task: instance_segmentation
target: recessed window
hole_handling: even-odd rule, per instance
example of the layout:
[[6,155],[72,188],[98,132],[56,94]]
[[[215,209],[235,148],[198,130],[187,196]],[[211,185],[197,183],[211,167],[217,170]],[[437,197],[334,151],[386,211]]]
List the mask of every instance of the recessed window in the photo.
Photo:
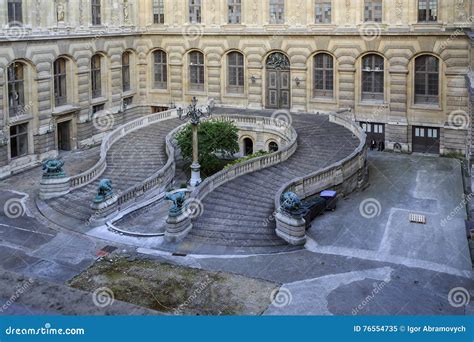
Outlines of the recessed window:
[[331,15],[332,9],[332,5],[331,0],[315,0],[315,23],[323,24],[327,24],[331,23],[332,19]]
[[326,53],[319,53],[314,58],[314,97],[333,97],[334,83],[334,74],[333,57]]
[[61,106],[67,104],[67,60],[64,58],[58,58],[54,63],[54,88],[55,106]]
[[190,64],[189,63],[190,86],[190,90],[197,91],[203,91],[205,82],[204,69],[205,71],[204,64],[204,55],[198,51],[194,51],[189,54]]
[[156,24],[164,24],[164,0],[153,0],[153,23]]
[[270,142],[269,145],[269,152],[272,153],[277,152],[279,149],[279,147],[277,143],[275,142]]
[[382,22],[382,18],[383,14],[382,10],[383,6],[382,4],[382,0],[365,0],[364,3],[364,21],[367,22]]
[[244,93],[244,54],[237,52],[232,52],[227,55],[228,63],[228,92],[233,93]]
[[285,11],[284,0],[270,0],[270,23],[273,24],[284,24],[285,22]]
[[91,60],[91,84],[92,98],[97,98],[102,96],[101,64],[101,56],[99,55],[94,55]]
[[127,97],[123,99],[123,105],[125,109],[132,105],[133,103],[133,98],[135,97],[131,96],[129,97]]
[[131,53],[129,52],[124,52],[122,55],[122,84],[123,90],[124,92],[129,91],[130,91],[131,87],[130,66],[130,59]]
[[429,55],[417,57],[415,63],[415,103],[420,104],[439,104],[439,62],[437,58]]
[[103,104],[98,104],[100,105],[96,105],[92,107],[92,113],[95,114],[104,110],[105,109],[105,105]]
[[159,89],[166,89],[167,87],[167,56],[165,52],[160,50],[161,51],[155,51],[153,55],[154,57],[154,88]]
[[101,25],[101,0],[92,0],[91,3],[91,11],[92,25],[97,26]]
[[11,158],[16,158],[28,155],[28,123],[18,125],[12,126],[10,128],[10,148]]
[[9,25],[21,24],[23,22],[22,7],[22,0],[8,0],[8,17]]
[[364,57],[362,61],[362,100],[384,100],[384,61],[383,57],[376,55],[371,54]]
[[240,24],[241,22],[242,5],[241,0],[228,0],[228,23],[231,24]]
[[189,0],[189,22],[192,23],[201,23],[202,17],[202,15],[201,0]]
[[19,62],[14,62],[9,66],[7,70],[8,76],[8,94],[9,116],[18,116],[26,114],[25,101],[25,83],[24,77],[26,68],[24,64]]
[[438,1],[436,0],[419,0],[418,5],[418,21],[421,22],[436,22],[438,19]]

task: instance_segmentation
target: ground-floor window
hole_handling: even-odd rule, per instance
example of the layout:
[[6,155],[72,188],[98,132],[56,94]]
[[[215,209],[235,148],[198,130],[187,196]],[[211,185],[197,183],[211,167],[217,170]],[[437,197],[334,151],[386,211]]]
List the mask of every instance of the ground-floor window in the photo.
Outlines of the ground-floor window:
[[104,110],[105,109],[105,105],[103,104],[99,104],[101,105],[96,105],[92,107],[92,111],[94,115],[95,114],[99,112]]
[[28,154],[28,122],[23,124],[17,125],[10,127],[10,144],[11,158],[16,158],[24,156]]

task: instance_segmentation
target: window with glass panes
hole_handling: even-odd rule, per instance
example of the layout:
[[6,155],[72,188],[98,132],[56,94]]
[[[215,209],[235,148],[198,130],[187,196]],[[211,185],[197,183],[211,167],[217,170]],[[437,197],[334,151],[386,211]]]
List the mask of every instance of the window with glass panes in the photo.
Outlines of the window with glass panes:
[[91,84],[92,98],[97,98],[102,96],[101,72],[101,56],[99,55],[94,55],[91,60]]
[[154,24],[164,24],[164,0],[153,0],[153,20]]
[[25,85],[24,81],[25,67],[23,63],[15,62],[10,65],[7,70],[8,94],[9,116],[16,116],[25,114],[25,93],[24,89]]
[[15,125],[10,127],[10,150],[11,158],[16,158],[24,156],[28,154],[28,123],[23,123],[25,124]]
[[165,52],[160,50],[161,51],[155,51],[153,57],[154,55],[154,88],[159,89],[166,89],[167,87],[167,56]]
[[270,9],[269,7],[270,15],[270,23],[273,24],[284,24],[285,20],[285,11],[284,0],[270,0]]
[[202,15],[201,0],[189,0],[189,19],[190,23],[201,23]]
[[228,23],[231,24],[240,24],[241,22],[242,5],[241,0],[228,0]]
[[334,81],[334,73],[333,58],[331,55],[324,53],[319,53],[314,58],[314,86],[313,93],[314,97],[333,97]]
[[54,87],[55,105],[58,106],[65,105],[67,102],[67,69],[66,71],[67,62],[65,58],[58,58],[54,63]]
[[321,23],[326,24],[331,23],[332,17],[331,19],[332,5],[331,0],[315,0],[315,22],[317,23]]
[[91,11],[92,25],[98,26],[96,25],[101,25],[101,0],[92,0],[91,3]]
[[189,54],[190,64],[189,63],[190,82],[190,90],[195,90],[199,91],[204,90],[204,55],[200,52],[194,51]]
[[368,55],[363,58],[362,63],[362,100],[384,100],[384,61],[383,57],[376,55]]
[[22,0],[8,0],[7,7],[9,25],[19,24],[23,22],[22,5]]
[[383,3],[382,5],[382,0],[365,0],[364,3],[364,21],[369,22],[382,22],[382,9]]
[[419,0],[418,3],[418,21],[421,22],[436,22],[438,19],[438,1],[436,0]]
[[244,93],[244,57],[242,53],[236,52],[232,52],[228,54],[228,92],[235,93]]
[[439,103],[439,62],[437,58],[433,56],[426,55],[417,57],[415,61],[415,103],[428,104],[435,104]]

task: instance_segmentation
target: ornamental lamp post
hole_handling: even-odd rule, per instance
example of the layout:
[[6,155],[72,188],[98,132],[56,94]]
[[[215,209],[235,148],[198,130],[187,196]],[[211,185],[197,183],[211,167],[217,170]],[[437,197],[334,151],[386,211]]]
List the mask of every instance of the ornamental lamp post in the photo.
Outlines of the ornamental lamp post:
[[191,187],[197,187],[202,181],[200,174],[199,154],[198,145],[198,127],[201,122],[201,118],[206,118],[211,116],[211,112],[213,108],[212,100],[208,105],[205,110],[197,108],[197,104],[198,100],[194,96],[191,103],[185,111],[183,108],[178,108],[177,111],[179,118],[184,121],[189,119],[192,126],[192,137],[193,155],[193,159],[191,167],[191,179],[189,183]]

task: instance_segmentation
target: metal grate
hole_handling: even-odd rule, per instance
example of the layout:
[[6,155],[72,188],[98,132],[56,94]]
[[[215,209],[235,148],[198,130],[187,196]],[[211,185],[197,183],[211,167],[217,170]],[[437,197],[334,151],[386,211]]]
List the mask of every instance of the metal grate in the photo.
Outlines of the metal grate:
[[426,217],[425,215],[415,214],[411,213],[409,216],[409,221],[412,223],[422,224],[426,224]]

